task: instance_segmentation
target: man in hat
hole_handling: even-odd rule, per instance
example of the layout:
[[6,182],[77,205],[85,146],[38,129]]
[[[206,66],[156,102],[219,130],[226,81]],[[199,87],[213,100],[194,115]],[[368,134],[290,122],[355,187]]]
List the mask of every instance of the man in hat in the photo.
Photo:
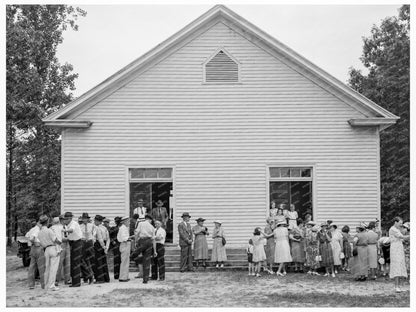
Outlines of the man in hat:
[[103,221],[103,225],[107,230],[109,233],[110,229],[110,219],[106,218],[104,218]]
[[39,220],[39,222],[42,226],[39,232],[38,237],[40,244],[44,249],[45,265],[44,279],[46,288],[48,290],[60,290],[56,285],[55,287],[56,275],[59,264],[59,254],[60,250],[56,246],[62,244],[52,229],[48,228],[49,223],[49,219],[47,215],[42,215]]
[[93,266],[94,276],[97,283],[102,283],[109,282],[110,280],[109,276],[107,263],[107,259],[106,255],[108,250],[107,241],[109,245],[109,239],[107,229],[101,224],[104,218],[100,215],[96,215],[94,219],[95,230],[94,247],[94,254],[95,256]]
[[181,257],[180,272],[185,272],[186,270],[190,271],[194,271],[192,261],[192,249],[193,235],[191,227],[189,222],[191,217],[188,212],[183,212],[182,217],[183,221],[179,223],[178,227],[179,237],[179,243],[181,250]]
[[133,254],[133,259],[135,259],[137,266],[139,263],[138,259],[140,253],[143,257],[143,283],[148,283],[149,278],[152,253],[153,250],[156,251],[156,243],[154,239],[155,228],[151,225],[152,219],[151,215],[147,214],[145,217],[145,222],[141,222],[138,226],[135,231],[136,244],[136,248]]
[[155,224],[155,241],[156,247],[155,251],[156,251],[154,258],[153,256],[152,271],[152,280],[157,280],[158,276],[161,281],[165,279],[165,261],[164,257],[165,253],[165,247],[164,247],[166,236],[166,232],[162,226],[162,222],[156,219]]
[[82,233],[82,249],[81,268],[82,276],[85,283],[93,284],[93,278],[94,274],[93,269],[93,264],[95,260],[94,245],[94,239],[96,236],[96,227],[90,222],[90,218],[88,213],[83,213],[81,217],[82,223],[80,226]]
[[135,236],[133,235],[129,236],[129,226],[130,218],[126,216],[126,217],[121,218],[120,222],[121,226],[120,227],[117,235],[117,239],[120,244],[121,263],[120,266],[119,282],[127,282],[130,280],[129,277],[130,252],[131,239]]
[[34,289],[35,285],[35,273],[37,269],[39,271],[41,288],[44,289],[45,287],[44,274],[45,268],[45,264],[44,251],[42,247],[38,238],[38,235],[42,226],[41,225],[38,218],[36,225],[30,229],[28,233],[25,236],[29,239],[29,243],[31,247],[30,254],[30,264],[28,272],[28,280],[30,289]]
[[61,258],[63,253],[62,251],[63,231],[63,226],[61,223],[59,216],[52,218],[52,226],[49,228],[53,231],[60,243],[57,247],[57,251],[59,251],[59,262],[57,271],[56,275],[56,279],[55,286],[58,286],[60,280],[62,275],[61,272],[62,271]]
[[111,227],[110,228],[109,232],[110,240],[110,247],[113,254],[113,265],[114,279],[119,279],[120,267],[121,260],[120,247],[120,243],[117,239],[117,236],[122,218],[118,216],[114,218],[115,225]]
[[[145,207],[144,207],[143,203],[144,203],[143,199],[139,199],[137,203],[138,203],[138,207],[135,208],[133,212],[133,215],[138,214],[137,223],[141,222],[145,221],[145,217],[147,212],[147,208]],[[135,229],[136,227],[137,229],[137,224],[136,225]]]
[[63,219],[64,225],[64,237],[66,236],[69,242],[70,248],[70,272],[72,283],[69,287],[80,287],[81,269],[82,247],[82,232],[79,223],[73,220],[73,214],[70,212],[66,212]]
[[153,207],[152,212],[151,210],[151,215],[154,220],[158,220],[161,221],[161,225],[165,230],[166,228],[166,224],[168,219],[168,215],[167,210],[163,205],[163,201],[162,200],[158,200],[156,203],[156,207]]

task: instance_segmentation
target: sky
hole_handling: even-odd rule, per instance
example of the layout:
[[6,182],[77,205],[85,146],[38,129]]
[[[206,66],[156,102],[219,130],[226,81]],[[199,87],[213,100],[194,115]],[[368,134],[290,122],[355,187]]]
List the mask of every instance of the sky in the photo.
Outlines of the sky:
[[[69,30],[63,33],[64,41],[58,48],[57,56],[61,63],[71,63],[74,67],[74,72],[79,74],[73,94],[79,96],[86,92],[181,29],[211,8],[214,4],[182,5],[145,4],[135,5],[78,5],[87,12],[87,16],[78,18],[79,31]],[[225,4],[232,10],[244,18],[343,82],[347,82],[349,67],[364,69],[359,58],[362,54],[363,38],[370,36],[372,25],[379,25],[383,18],[398,15],[399,4],[387,5],[275,5],[271,4],[251,5]]]

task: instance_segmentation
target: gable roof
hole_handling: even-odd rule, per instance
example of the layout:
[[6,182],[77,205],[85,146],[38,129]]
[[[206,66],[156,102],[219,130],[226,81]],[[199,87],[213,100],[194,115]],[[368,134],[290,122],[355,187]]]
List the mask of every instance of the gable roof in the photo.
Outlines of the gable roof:
[[139,74],[153,65],[169,52],[189,37],[198,33],[220,21],[237,31],[243,36],[257,39],[255,44],[261,46],[265,50],[326,90],[364,114],[366,118],[349,120],[350,126],[380,126],[381,130],[395,123],[399,118],[343,83],[280,42],[223,5],[216,5],[204,14],[167,39],[151,50],[129,64],[93,88],[54,113],[43,119],[46,125],[58,127],[89,127],[92,123],[88,121],[76,120],[77,112],[94,105],[127,83]]

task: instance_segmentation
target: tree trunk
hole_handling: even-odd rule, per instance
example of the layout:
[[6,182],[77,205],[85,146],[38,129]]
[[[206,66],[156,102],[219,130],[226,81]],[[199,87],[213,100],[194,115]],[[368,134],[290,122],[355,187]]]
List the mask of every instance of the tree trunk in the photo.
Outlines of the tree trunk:
[[9,156],[8,172],[7,191],[7,246],[12,246],[12,224],[13,220],[12,216],[13,186],[13,177],[12,179],[13,171],[13,130],[11,125],[9,123],[9,144],[8,148]]

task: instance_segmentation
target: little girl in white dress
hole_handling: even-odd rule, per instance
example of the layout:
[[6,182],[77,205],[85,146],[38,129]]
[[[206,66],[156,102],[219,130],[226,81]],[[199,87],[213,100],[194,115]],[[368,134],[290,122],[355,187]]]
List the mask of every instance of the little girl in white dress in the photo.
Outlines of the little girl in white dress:
[[254,270],[256,274],[257,277],[261,277],[260,276],[261,263],[266,260],[266,256],[264,248],[264,239],[261,235],[260,228],[256,228],[254,231],[253,236],[251,239],[253,243],[253,262],[255,266]]

